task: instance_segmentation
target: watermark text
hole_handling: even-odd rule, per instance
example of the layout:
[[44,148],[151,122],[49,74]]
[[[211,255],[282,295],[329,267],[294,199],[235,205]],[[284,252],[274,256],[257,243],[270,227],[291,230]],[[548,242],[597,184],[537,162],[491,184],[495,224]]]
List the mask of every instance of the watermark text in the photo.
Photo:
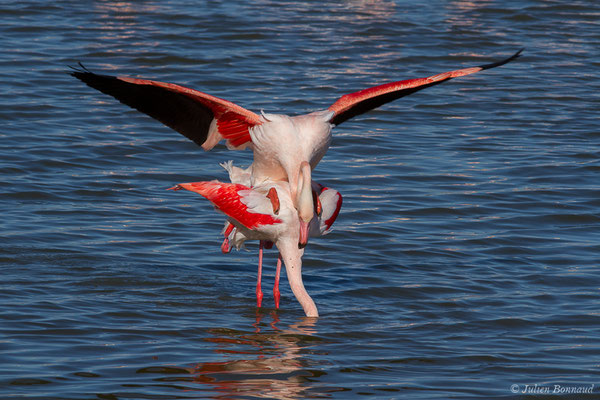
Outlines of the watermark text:
[[510,392],[517,394],[534,394],[536,395],[541,394],[552,395],[575,394],[591,394],[595,392],[595,384],[581,385],[561,385],[557,384],[549,385],[527,384],[514,384],[510,386]]

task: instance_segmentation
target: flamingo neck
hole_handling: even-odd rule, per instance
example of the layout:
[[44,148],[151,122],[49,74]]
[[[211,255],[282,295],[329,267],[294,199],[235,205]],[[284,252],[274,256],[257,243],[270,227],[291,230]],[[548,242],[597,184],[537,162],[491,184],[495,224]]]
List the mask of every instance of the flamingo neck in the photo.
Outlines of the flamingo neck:
[[296,241],[279,241],[277,245],[285,264],[288,279],[291,289],[299,303],[300,303],[307,317],[317,317],[319,316],[317,308],[314,302],[306,290],[303,283],[302,276],[302,258],[303,251],[298,249]]
[[312,181],[311,174],[311,169],[308,162],[305,161],[301,163],[297,185],[296,204],[300,219],[306,223],[310,222],[312,219],[314,214],[311,181]]

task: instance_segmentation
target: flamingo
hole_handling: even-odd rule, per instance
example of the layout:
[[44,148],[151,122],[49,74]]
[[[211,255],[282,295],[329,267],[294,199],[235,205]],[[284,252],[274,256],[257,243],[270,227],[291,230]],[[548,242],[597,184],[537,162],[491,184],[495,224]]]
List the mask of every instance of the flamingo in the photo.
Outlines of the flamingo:
[[[314,202],[314,210],[315,214],[309,224],[308,237],[321,237],[329,232],[339,213],[342,205],[342,196],[338,191],[326,187],[312,180],[310,185]],[[223,253],[231,252],[232,244],[239,250],[246,240],[252,239],[245,235],[243,231],[239,231],[233,223],[227,221],[223,230],[224,240],[221,249]],[[228,172],[231,183],[250,186],[253,165],[245,169],[233,166],[233,161],[219,164]],[[263,249],[272,247],[273,241],[259,240],[259,262],[256,292],[257,302],[257,307],[261,307],[263,295],[261,288]],[[279,284],[281,265],[281,254],[279,254],[276,270],[275,283],[273,291],[276,308],[279,308],[280,297]],[[281,206],[275,189],[271,187],[265,196],[271,201],[273,212],[277,215]],[[302,164],[301,169],[302,177],[310,177],[310,168],[307,162]],[[302,228],[299,233],[299,248],[305,247],[307,239],[302,237]],[[303,179],[302,182],[307,184],[308,180]],[[301,186],[298,190],[302,190]]]
[[[282,260],[285,265],[289,283],[293,293],[308,317],[318,317],[317,307],[304,287],[301,271],[304,246],[300,245],[300,219],[294,204],[290,183],[283,181],[265,180],[251,187],[238,183],[227,183],[216,181],[205,181],[179,184],[171,188],[171,190],[185,189],[200,194],[209,200],[220,211],[228,216],[228,222],[234,228],[229,231],[227,240],[231,240],[238,248],[247,240],[260,240],[259,268],[256,293],[257,297],[257,306],[260,307],[263,295],[261,289],[262,249],[265,242],[272,242],[279,249],[275,283],[273,291],[277,309],[279,305],[279,279]],[[306,179],[310,174],[310,165],[305,162],[300,167],[298,191],[304,192],[318,190],[321,198],[322,210],[311,220],[309,231],[316,236],[323,235],[330,229],[338,214],[343,200],[338,192]],[[230,174],[242,171],[241,169],[234,170],[232,164],[228,164]]]
[[80,69],[74,68],[71,74],[89,86],[113,97],[121,102],[154,118],[190,139],[207,151],[224,139],[229,149],[252,148],[254,159],[250,185],[267,180],[288,181],[292,201],[300,216],[301,241],[308,237],[308,225],[314,215],[308,194],[297,191],[301,164],[306,161],[313,169],[326,153],[331,141],[331,129],[349,119],[397,99],[453,79],[504,65],[520,56],[522,49],[504,60],[475,67],[454,70],[423,78],[403,80],[384,84],[342,96],[326,109],[303,115],[293,116],[263,113],[257,114],[233,103],[208,94],[171,83],[143,79],[97,74],[88,70],[80,63]]

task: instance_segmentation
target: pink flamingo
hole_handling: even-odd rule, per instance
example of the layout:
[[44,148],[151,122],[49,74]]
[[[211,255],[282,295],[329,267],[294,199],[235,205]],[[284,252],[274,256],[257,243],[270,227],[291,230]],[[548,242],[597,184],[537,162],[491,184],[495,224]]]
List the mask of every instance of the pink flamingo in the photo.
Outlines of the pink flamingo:
[[480,66],[450,71],[423,78],[392,82],[342,96],[325,110],[292,117],[265,113],[260,116],[231,102],[198,91],[174,84],[142,79],[94,74],[80,64],[81,69],[75,69],[71,74],[91,87],[114,97],[121,102],[154,118],[192,140],[204,149],[209,150],[224,139],[228,148],[235,149],[252,148],[254,155],[251,186],[266,180],[289,181],[292,201],[300,216],[301,240],[306,237],[313,211],[308,196],[303,199],[297,189],[301,163],[308,162],[313,169],[327,151],[331,138],[331,129],[349,119],[394,100],[452,79],[503,65],[517,58],[522,50],[501,61]]
[[[226,236],[227,248],[230,240],[238,248],[247,240],[260,240],[258,279],[256,291],[258,308],[260,307],[263,295],[261,288],[262,250],[265,242],[273,242],[279,251],[275,282],[273,291],[277,309],[280,300],[279,281],[282,259],[285,265],[289,283],[293,293],[302,306],[307,316],[318,317],[316,305],[304,287],[301,275],[303,248],[300,244],[300,218],[294,205],[290,183],[283,181],[264,180],[251,188],[241,183],[225,183],[216,181],[187,183],[176,185],[173,190],[186,189],[200,194],[208,199],[220,211],[228,216],[228,224],[233,227]],[[338,214],[343,200],[338,192],[307,180],[310,175],[310,165],[305,162],[300,167],[298,191],[310,193],[317,190],[320,198],[317,209],[309,225],[309,232],[315,236],[321,236],[330,229]],[[245,171],[228,164],[230,174]]]
[[[312,180],[311,187],[313,202],[314,216],[310,222],[307,233],[300,230],[298,244],[299,248],[305,247],[308,239],[301,236],[305,233],[310,237],[319,237],[329,233],[330,229],[337,217],[342,205],[342,195],[334,189],[327,188]],[[233,245],[238,249],[243,246],[244,242],[250,239],[243,232],[238,230],[231,222],[226,222],[223,232],[225,238],[221,247],[223,254],[231,251]],[[232,183],[250,186],[253,165],[246,169],[235,167],[232,161],[219,164],[227,170]],[[257,299],[257,307],[261,307],[263,295],[261,287],[263,248],[269,248],[273,245],[272,241],[259,240],[259,261],[256,293]],[[279,308],[280,295],[279,286],[281,263],[281,253],[277,263],[275,282],[273,290],[276,308]],[[273,212],[277,215],[281,206],[275,189],[271,188],[265,196],[271,201]],[[301,176],[310,177],[310,169],[307,162],[301,168]],[[304,178],[302,182],[309,183]],[[299,224],[303,223],[300,218]],[[302,187],[297,188],[301,191]]]

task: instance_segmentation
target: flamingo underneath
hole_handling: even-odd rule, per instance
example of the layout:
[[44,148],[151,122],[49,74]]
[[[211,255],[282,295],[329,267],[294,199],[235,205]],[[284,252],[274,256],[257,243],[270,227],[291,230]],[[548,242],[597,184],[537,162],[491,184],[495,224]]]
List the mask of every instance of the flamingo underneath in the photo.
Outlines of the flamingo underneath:
[[[338,191],[326,187],[312,180],[310,188],[312,192],[314,215],[308,226],[308,237],[319,237],[328,234],[339,213],[342,205],[342,196]],[[224,254],[230,252],[233,246],[239,249],[243,246],[245,241],[250,239],[243,232],[238,230],[231,222],[226,222],[223,232],[225,237],[221,249]],[[233,166],[233,161],[219,164],[227,170],[232,183],[250,186],[253,165],[245,169]],[[273,241],[259,240],[259,262],[256,292],[257,302],[257,307],[261,307],[263,295],[261,288],[263,249],[272,247]],[[281,254],[279,254],[276,271],[275,283],[273,291],[276,308],[279,308],[280,295],[279,288],[279,283],[281,264]],[[277,215],[281,206],[275,189],[271,187],[265,196],[271,201],[273,212]],[[307,162],[301,168],[301,178],[310,177],[310,168]],[[299,248],[303,248],[308,240],[302,236],[305,232],[301,229],[299,233]],[[308,179],[300,181],[308,183]],[[304,188],[298,187],[299,192]]]
[[205,150],[210,150],[224,138],[229,149],[252,148],[254,157],[252,183],[268,180],[289,182],[292,202],[301,216],[301,229],[305,234],[314,211],[307,206],[309,198],[302,199],[297,189],[301,163],[308,162],[313,169],[326,153],[331,141],[331,129],[349,119],[397,99],[453,79],[503,65],[517,58],[522,50],[501,61],[474,67],[454,70],[422,78],[397,81],[373,87],[343,96],[326,109],[304,115],[292,116],[263,113],[259,115],[233,103],[205,93],[174,84],[142,79],[104,75],[91,72],[81,65],[81,69],[75,69],[71,74],[93,88],[112,96],[121,102],[154,118],[197,143]]
[[[233,228],[229,230],[226,240],[231,242],[238,248],[247,240],[260,240],[259,265],[257,288],[257,304],[260,308],[262,298],[261,282],[262,260],[262,248],[266,242],[274,243],[279,252],[274,290],[275,304],[279,307],[279,279],[282,260],[285,265],[289,283],[292,291],[308,317],[317,317],[318,313],[316,305],[304,287],[301,271],[304,247],[300,242],[300,220],[292,198],[292,193],[289,182],[266,180],[251,188],[239,183],[225,183],[217,181],[187,183],[176,185],[173,190],[186,189],[200,194],[212,202],[215,207],[229,217],[228,222]],[[299,177],[299,191],[319,191],[321,210],[317,210],[309,225],[311,235],[322,236],[330,229],[338,214],[343,200],[338,192],[305,179],[305,171],[311,167],[303,163]]]

